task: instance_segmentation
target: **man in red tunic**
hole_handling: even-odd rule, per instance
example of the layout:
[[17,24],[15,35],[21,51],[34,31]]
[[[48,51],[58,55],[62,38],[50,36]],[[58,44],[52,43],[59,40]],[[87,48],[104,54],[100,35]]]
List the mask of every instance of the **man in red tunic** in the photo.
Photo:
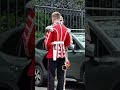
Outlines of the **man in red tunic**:
[[48,27],[47,31],[44,43],[45,43],[45,46],[48,51],[48,53],[46,57],[48,60],[48,90],[54,90],[54,86],[55,72],[56,68],[57,70],[57,77],[58,81],[57,90],[63,90],[64,80],[64,71],[62,70],[62,66],[63,66],[65,62],[66,52],[66,48],[71,44],[70,41],[70,35],[67,29],[67,27],[65,27],[62,23],[61,25],[60,18],[61,14],[59,12],[56,12],[52,13],[52,21],[53,25],[49,26],[49,29]]
[[34,84],[35,82],[34,77],[35,79],[34,75],[35,77],[35,21],[34,23],[35,16],[35,12],[33,8],[34,8],[34,4],[33,2],[35,1],[31,1],[27,3],[26,6],[26,7],[28,11],[26,25],[23,33],[22,36],[23,43],[26,55],[29,60],[31,60],[31,62],[27,68],[26,72],[24,73],[26,74],[27,72],[27,75],[26,76],[24,75],[22,75],[26,77],[23,77],[22,76],[23,81],[21,83],[25,84],[20,86],[20,90],[35,90],[35,84]]

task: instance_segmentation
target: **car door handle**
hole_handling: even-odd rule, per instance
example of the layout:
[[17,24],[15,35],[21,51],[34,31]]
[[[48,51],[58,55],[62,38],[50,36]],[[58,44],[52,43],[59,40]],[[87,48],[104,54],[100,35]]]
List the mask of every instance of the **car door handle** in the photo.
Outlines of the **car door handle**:
[[10,72],[17,71],[18,69],[19,68],[15,65],[11,65],[9,68],[10,70]]

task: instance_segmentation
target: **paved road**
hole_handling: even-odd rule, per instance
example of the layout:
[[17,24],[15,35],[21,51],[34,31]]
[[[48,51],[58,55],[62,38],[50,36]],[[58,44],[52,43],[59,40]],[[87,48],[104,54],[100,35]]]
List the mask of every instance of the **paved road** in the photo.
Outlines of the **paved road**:
[[[66,86],[66,90],[85,90],[83,85],[75,83],[76,82],[67,82]],[[46,86],[47,88],[47,85],[46,85],[42,87],[35,87],[35,90],[47,90]]]

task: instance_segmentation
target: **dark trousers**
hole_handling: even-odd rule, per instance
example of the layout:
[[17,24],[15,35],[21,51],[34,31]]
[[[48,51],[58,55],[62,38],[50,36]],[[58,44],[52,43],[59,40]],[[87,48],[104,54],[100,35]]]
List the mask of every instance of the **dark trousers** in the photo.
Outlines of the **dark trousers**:
[[54,85],[55,75],[55,71],[57,68],[57,77],[58,81],[57,90],[63,90],[64,80],[64,71],[62,69],[63,64],[64,66],[65,58],[59,58],[55,61],[52,60],[54,59],[48,59],[48,90],[54,90]]

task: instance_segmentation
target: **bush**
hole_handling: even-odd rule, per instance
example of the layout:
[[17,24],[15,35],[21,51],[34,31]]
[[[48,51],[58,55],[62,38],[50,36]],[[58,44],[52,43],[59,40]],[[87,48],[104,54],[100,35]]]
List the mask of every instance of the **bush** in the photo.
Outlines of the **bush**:
[[41,38],[41,37],[45,36],[45,33],[43,33],[38,31],[36,32],[35,33],[35,39]]
[[[45,14],[41,12],[42,13],[36,13],[36,31],[45,32],[45,28],[46,26],[51,24],[51,17],[50,19],[48,14]],[[38,22],[38,20],[39,20],[39,21]],[[45,24],[45,22],[46,22],[46,23]]]
[[[7,30],[7,22],[6,13],[4,13],[1,17],[0,15],[1,23],[0,32],[8,31]],[[14,28],[15,28],[15,17],[14,13],[10,13],[9,16],[9,22],[10,30]],[[20,20],[23,20],[23,17],[17,17],[17,21],[18,19],[17,23],[23,22]]]

